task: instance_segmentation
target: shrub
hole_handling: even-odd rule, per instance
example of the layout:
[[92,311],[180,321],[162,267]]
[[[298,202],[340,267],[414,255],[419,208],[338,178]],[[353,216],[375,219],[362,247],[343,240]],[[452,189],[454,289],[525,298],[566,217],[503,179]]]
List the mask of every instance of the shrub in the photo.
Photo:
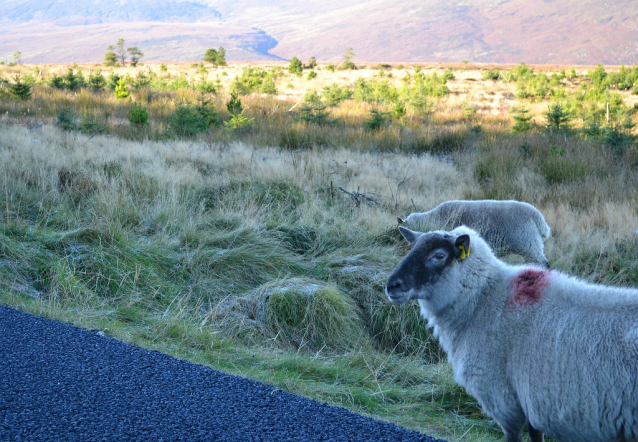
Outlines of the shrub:
[[93,90],[99,90],[103,89],[106,85],[106,81],[104,77],[101,72],[94,71],[90,73],[90,74],[87,82],[89,87]]
[[110,89],[114,91],[121,79],[121,77],[116,74],[112,71],[107,82],[107,85]]
[[185,104],[181,104],[168,116],[168,125],[171,132],[178,137],[182,137],[191,138],[198,134],[207,130],[209,126],[209,123],[203,115],[198,110],[196,106]]
[[220,46],[218,50],[211,48],[207,50],[203,59],[205,61],[211,63],[216,66],[226,66],[225,52],[225,48]]
[[60,111],[57,115],[55,125],[63,130],[68,131],[72,131],[77,129],[76,121],[78,116],[74,114],[70,108],[65,108]]
[[31,89],[31,85],[23,82],[19,74],[14,77],[14,83],[9,85],[9,93],[14,100],[18,101],[22,100],[26,100],[30,98],[32,94]]
[[573,117],[572,116],[571,112],[568,111],[564,105],[560,103],[557,103],[552,105],[548,105],[548,110],[545,114],[547,121],[547,127],[550,131],[553,130],[565,130],[569,128],[569,124]]
[[353,94],[355,100],[362,101],[374,104],[384,104],[394,102],[398,97],[398,93],[395,87],[391,85],[387,79],[382,79],[376,80],[374,79],[366,80],[360,77],[355,83]]
[[69,68],[67,74],[63,78],[64,84],[64,88],[68,90],[73,91],[77,90],[85,86],[86,83],[82,74],[81,71],[75,72],[73,68]]
[[119,99],[126,99],[130,97],[130,93],[128,89],[126,79],[124,78],[120,78],[115,88],[114,92],[114,96]]
[[513,108],[512,117],[514,121],[512,127],[512,131],[518,133],[523,133],[527,132],[531,130],[533,126],[532,121],[531,123],[532,117],[529,108],[522,106]]
[[228,111],[231,115],[235,115],[239,114],[243,112],[243,106],[241,101],[238,97],[238,93],[231,93],[231,95],[230,100],[226,103],[226,107]]
[[300,60],[295,56],[293,56],[290,62],[288,69],[291,74],[296,74],[294,75],[300,76],[302,75],[303,67],[303,66]]
[[364,125],[365,129],[373,131],[377,131],[384,127],[388,125],[389,121],[389,112],[386,112],[374,109],[371,109],[369,118],[364,121]]
[[346,50],[346,52],[343,57],[343,62],[340,66],[339,69],[344,70],[350,69],[352,70],[356,70],[357,68],[355,64],[351,61],[355,54],[353,51],[353,48],[349,47]]
[[396,119],[400,119],[404,117],[406,114],[406,110],[405,106],[403,102],[399,100],[396,100],[392,109],[392,117]]
[[270,95],[277,95],[277,90],[275,82],[271,75],[267,75],[263,80],[262,84],[259,88],[259,92]]
[[245,116],[243,111],[240,113],[232,115],[229,121],[224,122],[224,125],[227,130],[233,132],[238,131],[242,131],[246,130],[250,128],[255,118],[249,118]]
[[56,74],[54,74],[49,81],[49,84],[52,88],[57,89],[64,89],[64,81],[63,77]]
[[328,85],[322,92],[325,104],[330,107],[338,105],[342,101],[352,98],[353,92],[346,86],[340,86],[336,84]]
[[81,133],[86,134],[93,134],[97,132],[100,127],[99,123],[93,115],[89,114],[82,114],[77,128],[78,128]]
[[487,69],[489,70],[484,71],[482,76],[483,80],[490,80],[497,81],[500,77],[500,71],[497,69]]
[[148,114],[146,108],[142,107],[139,103],[134,103],[133,107],[129,111],[128,118],[130,123],[137,126],[148,125]]
[[230,91],[240,95],[245,95],[254,91],[258,91],[262,93],[272,94],[276,94],[277,92],[275,84],[275,80],[281,73],[275,69],[268,71],[262,69],[249,67],[243,70],[241,75],[235,78],[231,84]]
[[313,70],[311,70],[307,75],[306,79],[311,80],[317,77],[317,73]]
[[326,106],[321,104],[320,102],[315,101],[313,102],[307,102],[303,105],[299,107],[299,114],[295,116],[297,120],[316,124],[320,125],[333,124],[336,120],[328,118],[329,114],[326,110]]

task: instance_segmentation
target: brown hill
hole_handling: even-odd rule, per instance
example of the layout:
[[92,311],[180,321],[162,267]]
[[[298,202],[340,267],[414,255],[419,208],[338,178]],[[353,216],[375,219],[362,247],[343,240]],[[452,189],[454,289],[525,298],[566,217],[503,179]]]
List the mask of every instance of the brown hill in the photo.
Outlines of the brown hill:
[[25,62],[41,62],[102,61],[106,46],[121,38],[143,50],[147,61],[199,61],[208,47],[225,46],[228,61],[288,59],[295,55],[305,60],[312,55],[323,61],[339,61],[347,46],[355,48],[355,60],[397,62],[477,62],[585,64],[634,64],[638,59],[638,3],[633,0],[418,0],[308,0],[304,2],[289,0],[268,1],[264,0],[138,0],[121,1],[93,0],[79,4],[74,0],[6,0],[0,4],[0,60],[10,60],[14,51],[21,51]]

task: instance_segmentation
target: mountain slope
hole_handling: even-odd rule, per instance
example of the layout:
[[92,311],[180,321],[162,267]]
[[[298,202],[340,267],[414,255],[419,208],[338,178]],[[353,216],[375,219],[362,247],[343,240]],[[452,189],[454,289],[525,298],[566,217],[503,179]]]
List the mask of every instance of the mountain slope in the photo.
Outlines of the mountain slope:
[[578,64],[632,64],[638,61],[638,3],[633,0],[389,0],[308,0],[304,2],[289,0],[187,0],[87,0],[79,4],[72,0],[6,0],[0,4],[0,59],[9,59],[13,51],[22,50],[24,62],[71,61],[101,61],[107,45],[121,38],[145,51],[145,60],[183,61],[200,59],[208,47],[226,46],[228,60],[249,60],[288,59],[295,55],[304,60],[313,55],[321,61],[339,61],[347,46],[355,48],[355,60],[400,62],[435,61],[514,62]]
[[0,7],[0,24],[11,24],[51,22],[60,25],[83,25],[101,23],[139,22],[182,22],[189,23],[205,21],[215,21],[221,19],[221,14],[213,9],[205,5],[188,1],[161,0],[109,1],[91,0],[80,2],[73,0],[29,0],[25,1],[12,1]]

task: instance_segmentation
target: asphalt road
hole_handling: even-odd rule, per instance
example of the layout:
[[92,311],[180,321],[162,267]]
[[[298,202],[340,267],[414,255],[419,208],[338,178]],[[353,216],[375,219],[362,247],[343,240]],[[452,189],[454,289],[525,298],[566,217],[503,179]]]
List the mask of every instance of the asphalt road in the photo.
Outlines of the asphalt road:
[[155,441],[439,441],[431,437],[359,415],[348,410],[297,396],[258,382],[231,375],[155,352],[135,347],[105,336],[67,324],[42,318],[0,306],[0,441]]

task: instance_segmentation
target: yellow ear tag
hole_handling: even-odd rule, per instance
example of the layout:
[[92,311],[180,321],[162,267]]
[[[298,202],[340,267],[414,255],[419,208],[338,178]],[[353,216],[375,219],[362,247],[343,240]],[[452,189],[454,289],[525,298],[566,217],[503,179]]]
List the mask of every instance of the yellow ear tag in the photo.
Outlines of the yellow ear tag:
[[459,249],[461,250],[461,254],[460,259],[463,260],[470,256],[470,249],[469,245],[466,252],[465,247],[462,243],[460,246],[459,244]]

